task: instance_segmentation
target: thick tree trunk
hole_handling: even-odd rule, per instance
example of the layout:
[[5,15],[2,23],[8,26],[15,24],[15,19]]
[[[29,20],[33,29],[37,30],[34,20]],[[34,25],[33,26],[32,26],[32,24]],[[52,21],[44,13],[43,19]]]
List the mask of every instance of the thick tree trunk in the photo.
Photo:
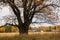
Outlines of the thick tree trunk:
[[21,25],[23,26],[20,26],[18,27],[20,35],[21,34],[28,34],[28,32],[29,26]]
[[24,13],[23,11],[24,17],[24,24],[21,19],[21,15],[20,11],[16,5],[15,4],[15,3],[8,1],[9,4],[17,18],[18,24],[19,33],[22,34],[28,34],[28,31],[30,23],[29,18],[31,17],[28,17],[29,13],[28,15],[29,12],[25,9],[27,8],[26,3],[27,0],[23,3],[24,9]]

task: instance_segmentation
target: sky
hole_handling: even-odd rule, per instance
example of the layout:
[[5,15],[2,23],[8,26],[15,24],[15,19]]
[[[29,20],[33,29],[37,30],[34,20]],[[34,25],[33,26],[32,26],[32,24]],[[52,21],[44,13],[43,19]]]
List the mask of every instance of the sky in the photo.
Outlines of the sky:
[[[0,18],[2,19],[3,16],[10,15],[11,13],[9,8],[11,7],[8,6],[4,6],[4,8],[3,6],[1,10],[0,8]],[[42,24],[35,24],[31,25],[33,24],[30,25],[34,27],[39,26],[52,26],[52,24],[44,23]],[[1,22],[0,20],[0,25],[4,25],[5,23],[5,21],[3,19]],[[22,11],[22,10],[21,9],[21,11]],[[35,20],[34,19],[34,21],[35,21]]]
[[0,16],[5,16],[10,14],[10,12],[8,11],[10,11],[8,6],[4,6],[6,7],[2,7],[2,9],[0,9]]
[[[1,5],[0,8],[0,26],[5,24],[5,21],[3,20],[2,19],[3,16],[11,15],[11,11],[13,13],[10,9],[10,7],[9,6],[5,6]],[[36,27],[39,26],[37,27],[42,26],[54,26],[52,24],[44,23],[42,24],[32,24],[34,25],[31,24],[32,27]],[[60,12],[59,11],[58,16],[60,16]],[[60,25],[60,23],[55,24],[58,25]],[[22,9],[21,12],[23,12]],[[21,15],[23,15],[22,13]],[[34,19],[33,21],[35,21]],[[60,20],[60,17],[59,18]]]
[[11,14],[9,8],[9,6],[4,6],[4,8],[2,4],[0,7],[0,26],[5,24],[5,21],[1,19],[4,19],[1,17],[6,16],[10,14]]

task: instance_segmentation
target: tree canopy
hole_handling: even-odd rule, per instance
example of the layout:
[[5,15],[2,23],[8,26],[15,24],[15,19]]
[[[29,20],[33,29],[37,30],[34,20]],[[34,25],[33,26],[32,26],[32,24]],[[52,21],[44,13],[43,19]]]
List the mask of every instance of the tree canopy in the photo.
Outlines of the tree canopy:
[[[57,9],[58,7],[60,7],[59,5],[59,0],[57,0],[55,1],[55,0],[1,0],[1,4],[0,4],[1,5],[1,4],[7,5],[11,7],[11,9],[12,9],[13,13],[14,13],[16,18],[12,19],[14,23],[16,23],[16,21],[15,21],[17,19],[18,22],[18,25],[15,24],[15,26],[17,26],[19,28],[20,31],[19,31],[20,33],[28,33],[29,25],[32,23],[32,20],[34,17],[38,19],[40,19],[40,24],[41,22],[47,22],[47,23],[56,23],[58,19],[58,14],[57,14],[58,12],[54,12],[56,8]],[[20,11],[20,8],[23,8],[23,13],[22,13],[23,14],[23,21],[21,16],[21,11]],[[10,24],[10,25],[14,25],[14,24]],[[37,15],[40,15],[40,16],[37,16]],[[8,19],[10,19],[10,17]],[[14,21],[15,21],[15,22]]]

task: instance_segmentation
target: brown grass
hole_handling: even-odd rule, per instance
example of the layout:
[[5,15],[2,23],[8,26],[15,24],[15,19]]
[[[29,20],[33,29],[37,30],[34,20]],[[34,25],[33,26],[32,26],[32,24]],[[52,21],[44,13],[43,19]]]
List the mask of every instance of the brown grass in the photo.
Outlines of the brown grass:
[[[52,34],[56,34],[60,33],[60,32],[30,32],[27,34],[32,35],[41,35],[48,34],[48,35]],[[19,33],[17,32],[15,33],[0,33],[0,37],[9,37],[19,35]]]
[[0,40],[60,40],[60,32],[29,32],[29,35],[24,35],[26,34],[22,35],[19,35],[18,31],[17,33],[0,33]]

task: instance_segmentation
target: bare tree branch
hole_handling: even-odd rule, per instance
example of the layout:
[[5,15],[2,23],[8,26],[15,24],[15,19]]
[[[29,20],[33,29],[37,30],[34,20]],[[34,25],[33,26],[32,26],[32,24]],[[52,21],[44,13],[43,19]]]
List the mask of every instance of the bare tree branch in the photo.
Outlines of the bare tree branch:
[[49,6],[53,6],[54,7],[55,6],[60,7],[60,6],[59,6],[55,4],[51,4],[43,6],[36,11],[34,12],[39,12],[41,10]]

